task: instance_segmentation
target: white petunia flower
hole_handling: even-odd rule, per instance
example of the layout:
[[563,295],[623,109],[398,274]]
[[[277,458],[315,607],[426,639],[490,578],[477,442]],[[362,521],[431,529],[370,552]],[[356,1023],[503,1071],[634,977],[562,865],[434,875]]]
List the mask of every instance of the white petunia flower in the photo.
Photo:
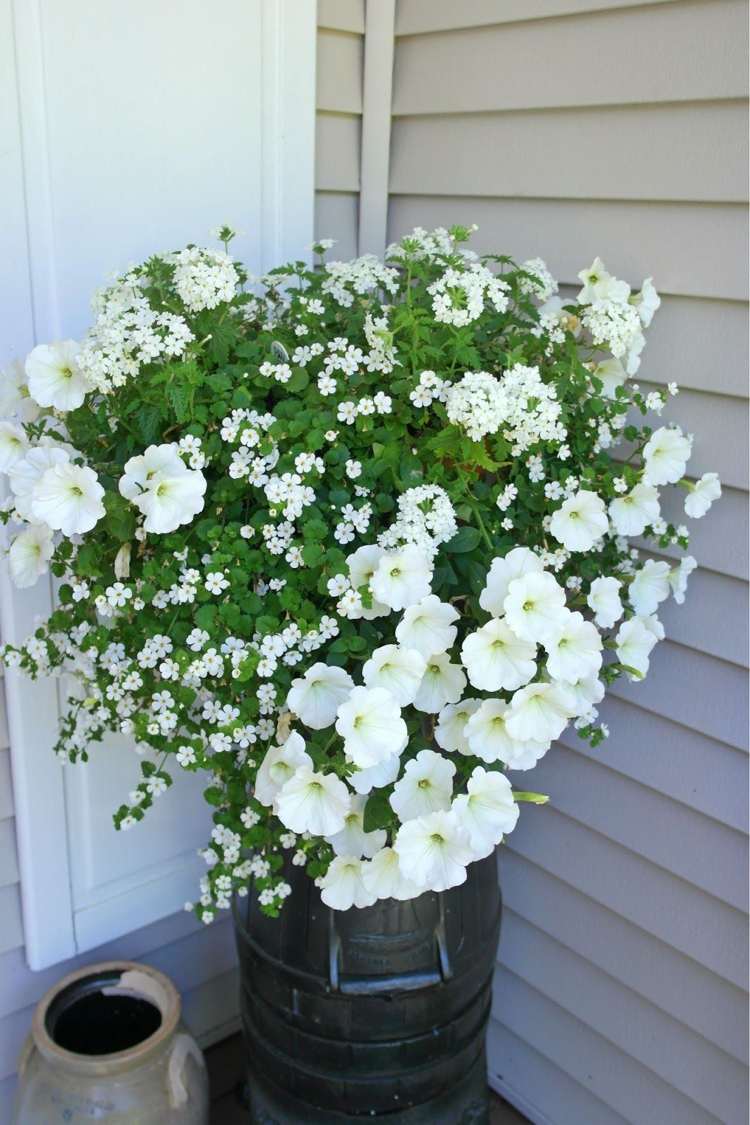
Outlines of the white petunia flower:
[[509,705],[500,699],[488,699],[483,701],[470,717],[465,728],[465,734],[471,754],[488,763],[501,761],[513,769],[530,769],[546,752],[549,747],[549,740],[541,742],[517,739],[510,734],[506,724],[510,713]]
[[655,612],[659,604],[669,596],[670,589],[669,580],[670,568],[668,563],[662,560],[647,559],[642,568],[636,572],[629,587],[628,598],[637,615],[648,615]]
[[466,685],[466,677],[461,667],[450,662],[450,656],[444,652],[430,657],[426,665],[425,672],[413,704],[416,710],[431,714],[437,714],[446,704],[455,703],[460,699]]
[[352,797],[350,810],[346,816],[345,823],[343,829],[334,835],[327,837],[327,841],[333,848],[336,855],[362,857],[370,858],[385,845],[387,837],[385,830],[377,830],[368,832],[364,831],[364,810],[367,798],[363,796]]
[[675,483],[683,477],[692,451],[692,438],[685,436],[679,427],[661,427],[654,432],[647,442],[643,450],[644,470],[643,478],[646,483],[657,486]]
[[336,910],[348,910],[353,907],[362,908],[372,905],[376,900],[375,894],[365,886],[363,879],[365,866],[359,858],[341,855],[334,858],[325,874],[318,882],[321,892],[322,901],[329,907]]
[[511,581],[504,602],[507,623],[517,636],[529,642],[543,642],[558,631],[564,624],[569,612],[565,603],[565,593],[552,574],[532,572]]
[[354,687],[346,701],[340,705],[336,722],[336,731],[344,740],[344,749],[347,759],[361,769],[366,769],[401,753],[408,740],[407,729],[396,700],[383,688]]
[[661,300],[652,282],[652,278],[648,277],[643,282],[640,292],[631,296],[630,301],[638,311],[643,327],[649,327],[654,315],[661,305]]
[[609,398],[615,398],[616,389],[626,382],[628,375],[620,359],[614,357],[595,364],[591,369],[591,373],[603,383],[603,395]]
[[455,765],[443,756],[429,749],[424,749],[406,763],[402,777],[398,780],[389,799],[390,804],[402,822],[443,809],[448,809],[451,803],[453,781],[456,771]]
[[623,608],[619,593],[622,583],[614,577],[600,577],[592,581],[587,599],[587,605],[595,615],[594,619],[597,626],[604,629],[612,627],[623,614]]
[[312,665],[303,677],[293,679],[286,701],[286,706],[307,726],[316,731],[330,726],[335,720],[339,706],[348,698],[355,683],[344,669],[319,662]]
[[96,474],[92,469],[66,462],[48,467],[33,487],[31,495],[31,512],[34,518],[67,536],[82,534],[92,529],[106,513],[102,500],[104,489],[99,483]]
[[283,785],[294,776],[298,768],[303,767],[312,768],[312,759],[306,752],[304,739],[298,732],[291,732],[283,745],[271,747],[266,754],[256,776],[254,795],[259,802],[266,806],[274,807],[276,798]]
[[454,750],[467,756],[471,753],[465,733],[466,724],[471,716],[481,704],[481,700],[473,698],[467,698],[455,704],[448,704],[440,711],[438,721],[434,733],[435,740],[441,748],[450,752]]
[[66,449],[52,444],[41,444],[30,449],[24,457],[12,467],[9,473],[9,483],[14,495],[16,509],[21,517],[30,522],[36,522],[31,509],[33,489],[48,468],[57,465],[67,464],[71,457]]
[[630,492],[611,501],[609,507],[610,519],[617,533],[624,536],[637,536],[642,534],[645,528],[653,524],[660,517],[659,492],[653,485],[639,482]]
[[454,607],[448,603],[442,602],[435,594],[431,594],[407,608],[396,630],[396,637],[399,643],[410,649],[415,649],[426,658],[446,651],[454,643],[457,632],[454,622],[458,620],[460,615]]
[[30,396],[40,407],[51,407],[60,411],[72,411],[81,406],[87,393],[92,387],[78,365],[80,346],[74,341],[68,340],[63,342],[36,346],[26,359],[25,368]]
[[52,531],[46,526],[41,524],[29,528],[19,534],[13,541],[10,547],[8,557],[11,577],[18,588],[26,588],[34,585],[38,578],[48,572],[48,565],[54,551]]
[[420,601],[430,593],[430,584],[432,576],[432,565],[420,549],[412,545],[407,545],[401,549],[386,552],[378,564],[370,583],[373,596],[380,602],[388,606],[393,610],[402,610]]
[[400,867],[398,854],[392,847],[384,847],[374,855],[370,861],[363,865],[362,877],[366,889],[379,900],[390,898],[403,901],[417,897],[422,889],[405,877]]
[[553,513],[550,523],[551,534],[571,552],[585,552],[591,549],[595,542],[603,536],[608,529],[608,521],[604,502],[597,494],[589,490],[582,489],[566,500],[558,510]]
[[316,772],[310,766],[298,766],[293,776],[283,786],[276,797],[275,808],[278,817],[287,828],[299,834],[306,832],[320,836],[331,836],[341,831],[345,826],[350,807],[351,797],[346,785],[333,773]]
[[604,685],[596,676],[582,677],[573,681],[567,681],[565,686],[570,691],[574,701],[573,715],[577,716],[584,715],[590,712],[592,708],[602,701],[605,692]]
[[592,677],[597,675],[602,663],[602,639],[595,625],[585,620],[579,612],[571,612],[560,630],[545,642],[547,653],[547,670],[552,679],[574,682],[584,677]]
[[627,672],[630,679],[635,680],[645,677],[649,667],[649,656],[658,639],[652,630],[638,617],[634,617],[622,623],[615,638],[617,657],[620,663],[632,670]]
[[366,795],[370,793],[373,788],[383,788],[395,781],[400,769],[400,753],[395,753],[373,766],[353,772],[348,778],[348,782],[357,794]]
[[[359,548],[348,557],[347,562],[351,583],[354,590],[358,590],[363,586],[369,586],[378,565],[385,553],[384,549],[377,545],[367,545]],[[371,607],[361,606],[355,616],[368,620],[390,614],[390,607],[374,599]],[[355,613],[348,616],[354,617]]]
[[504,612],[504,603],[511,581],[530,573],[540,573],[545,569],[539,556],[527,548],[519,547],[511,550],[503,557],[497,557],[493,560],[488,573],[485,586],[480,595],[479,601],[480,607],[493,616],[502,616]]
[[596,257],[590,267],[579,272],[577,276],[582,283],[582,288],[579,292],[577,298],[579,304],[588,304],[603,301],[610,301],[618,303],[626,303],[630,295],[630,286],[625,282],[617,279],[607,272],[605,265],[600,258]]
[[8,367],[0,373],[0,418],[7,419],[14,419],[22,423],[34,422],[39,416],[40,412],[39,406],[30,396],[27,378],[23,364],[17,360],[13,360]]
[[701,518],[708,512],[714,501],[720,498],[722,494],[720,479],[717,473],[710,472],[705,474],[691,486],[684,503],[684,509],[687,516],[696,519]]
[[676,603],[680,605],[684,603],[689,575],[696,569],[698,565],[695,558],[689,555],[682,558],[679,564],[676,568],[672,568],[669,573],[669,583]]
[[420,885],[437,892],[447,890],[464,882],[466,878],[466,865],[471,861],[472,855],[468,837],[455,814],[449,811],[438,811],[426,816],[410,820],[399,829],[394,845],[402,872]]
[[29,450],[30,444],[23,427],[13,421],[0,421],[0,472],[7,473],[23,459]]
[[490,854],[502,840],[504,835],[513,830],[519,817],[519,807],[513,800],[512,785],[500,771],[487,771],[481,766],[475,768],[467,784],[467,792],[454,800],[452,807],[462,825],[467,831],[474,859],[481,859]]
[[362,674],[366,686],[383,688],[390,693],[400,706],[404,707],[413,702],[419,688],[426,666],[425,658],[416,649],[404,648],[397,645],[386,645],[375,649],[369,660],[364,663]]
[[520,639],[513,631],[504,618],[493,619],[464,639],[461,655],[471,685],[484,691],[513,690],[529,682],[537,672],[536,657],[537,643]]
[[173,443],[148,447],[144,454],[132,458],[124,465],[124,473],[119,482],[119,492],[135,504],[145,517],[144,528],[147,532],[168,533],[189,522],[203,509],[207,483],[202,471],[188,469],[179,454],[178,446]]
[[509,713],[506,721],[509,735],[519,741],[531,741],[539,743],[548,743],[558,738],[567,725],[574,712],[575,702],[571,692],[561,683],[540,683],[529,684],[515,693],[511,700]]

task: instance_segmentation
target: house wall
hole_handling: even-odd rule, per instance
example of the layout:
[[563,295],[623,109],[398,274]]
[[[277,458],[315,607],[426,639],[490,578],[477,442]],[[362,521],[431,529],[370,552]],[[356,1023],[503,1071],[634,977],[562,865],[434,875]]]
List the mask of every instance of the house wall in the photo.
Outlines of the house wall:
[[669,606],[661,615],[670,638],[656,650],[647,683],[617,685],[603,710],[613,732],[607,744],[593,752],[568,733],[533,773],[517,779],[551,795],[550,807],[526,809],[499,860],[506,910],[499,952],[489,1043],[491,1081],[536,1121],[572,1125],[732,1123],[747,1120],[746,934],[747,776],[746,729],[747,591],[746,268],[746,8],[741,0],[638,3],[633,0],[397,0],[388,237],[396,238],[413,227],[478,222],[477,246],[526,258],[540,254],[565,284],[598,253],[614,273],[636,283],[651,273],[663,297],[639,374],[641,384],[680,383],[673,415],[697,435],[691,472],[719,471],[725,497],[694,529],[691,550],[699,562],[685,607]]

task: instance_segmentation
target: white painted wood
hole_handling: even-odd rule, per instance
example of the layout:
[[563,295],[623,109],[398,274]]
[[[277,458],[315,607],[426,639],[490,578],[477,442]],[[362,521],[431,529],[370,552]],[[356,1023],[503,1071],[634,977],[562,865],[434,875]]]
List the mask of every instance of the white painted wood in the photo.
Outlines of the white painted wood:
[[386,244],[390,159],[391,113],[394,43],[395,0],[367,0],[364,70],[359,226],[359,253],[383,254]]

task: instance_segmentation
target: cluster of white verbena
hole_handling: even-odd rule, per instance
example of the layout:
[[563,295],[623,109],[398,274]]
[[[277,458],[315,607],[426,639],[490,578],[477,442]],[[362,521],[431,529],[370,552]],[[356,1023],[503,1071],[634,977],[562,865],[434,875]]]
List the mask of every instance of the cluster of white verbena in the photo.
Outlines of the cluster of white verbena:
[[[379,259],[324,263],[284,266],[247,291],[245,270],[226,253],[194,247],[150,258],[97,298],[94,324],[85,340],[39,345],[0,381],[0,466],[10,485],[1,520],[11,528],[7,564],[18,587],[29,587],[50,571],[60,580],[57,608],[24,645],[3,647],[3,661],[32,675],[66,673],[74,683],[56,751],[61,761],[77,761],[111,730],[132,738],[138,779],[114,819],[120,829],[133,828],[172,782],[171,768],[205,772],[214,821],[197,912],[207,922],[254,878],[264,910],[276,914],[289,893],[288,864],[304,866],[336,910],[451,888],[515,826],[521,802],[545,799],[513,788],[508,772],[531,770],[570,723],[595,747],[608,733],[596,710],[617,676],[642,679],[664,630],[656,613],[669,596],[682,603],[694,560],[673,550],[688,547],[688,529],[662,515],[664,486],[685,489],[684,514],[701,518],[721,492],[717,475],[685,476],[693,439],[674,424],[652,424],[678,387],[643,391],[632,381],[659,298],[649,278],[635,294],[596,260],[567,304],[542,259],[481,258],[464,248],[468,229],[414,231]],[[651,541],[646,558],[632,539]]]

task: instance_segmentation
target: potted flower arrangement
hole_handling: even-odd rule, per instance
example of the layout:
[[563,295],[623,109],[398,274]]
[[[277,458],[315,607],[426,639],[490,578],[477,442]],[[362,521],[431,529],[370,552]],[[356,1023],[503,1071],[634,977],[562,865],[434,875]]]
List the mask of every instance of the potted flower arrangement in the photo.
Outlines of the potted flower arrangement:
[[221,231],[222,252],[194,247],[151,257],[96,296],[94,324],[83,341],[38,346],[3,379],[0,465],[11,485],[2,518],[15,526],[7,559],[15,583],[27,587],[49,570],[60,580],[57,608],[25,645],[3,649],[3,660],[33,676],[66,672],[74,683],[56,750],[60,762],[77,762],[110,730],[133,736],[139,779],[114,819],[122,831],[136,828],[179,770],[206,771],[214,821],[196,913],[205,923],[234,900],[245,981],[245,1022],[267,1115],[325,1122],[401,1108],[403,1122],[482,1119],[482,1041],[500,912],[493,851],[519,817],[519,804],[547,799],[515,788],[506,773],[531,769],[570,722],[594,746],[607,736],[596,710],[612,680],[646,676],[651,650],[665,634],[656,613],[669,594],[682,603],[694,559],[644,558],[631,540],[650,540],[654,552],[688,544],[688,532],[661,517],[660,488],[685,488],[685,513],[700,518],[721,491],[717,475],[685,479],[692,438],[659,418],[675,385],[645,393],[632,381],[659,298],[649,278],[636,293],[597,261],[580,273],[581,289],[564,298],[543,261],[477,255],[466,248],[470,229],[414,231],[384,255],[324,263],[329,242],[315,245],[316,266],[293,262],[252,283],[229,253],[230,229]]

